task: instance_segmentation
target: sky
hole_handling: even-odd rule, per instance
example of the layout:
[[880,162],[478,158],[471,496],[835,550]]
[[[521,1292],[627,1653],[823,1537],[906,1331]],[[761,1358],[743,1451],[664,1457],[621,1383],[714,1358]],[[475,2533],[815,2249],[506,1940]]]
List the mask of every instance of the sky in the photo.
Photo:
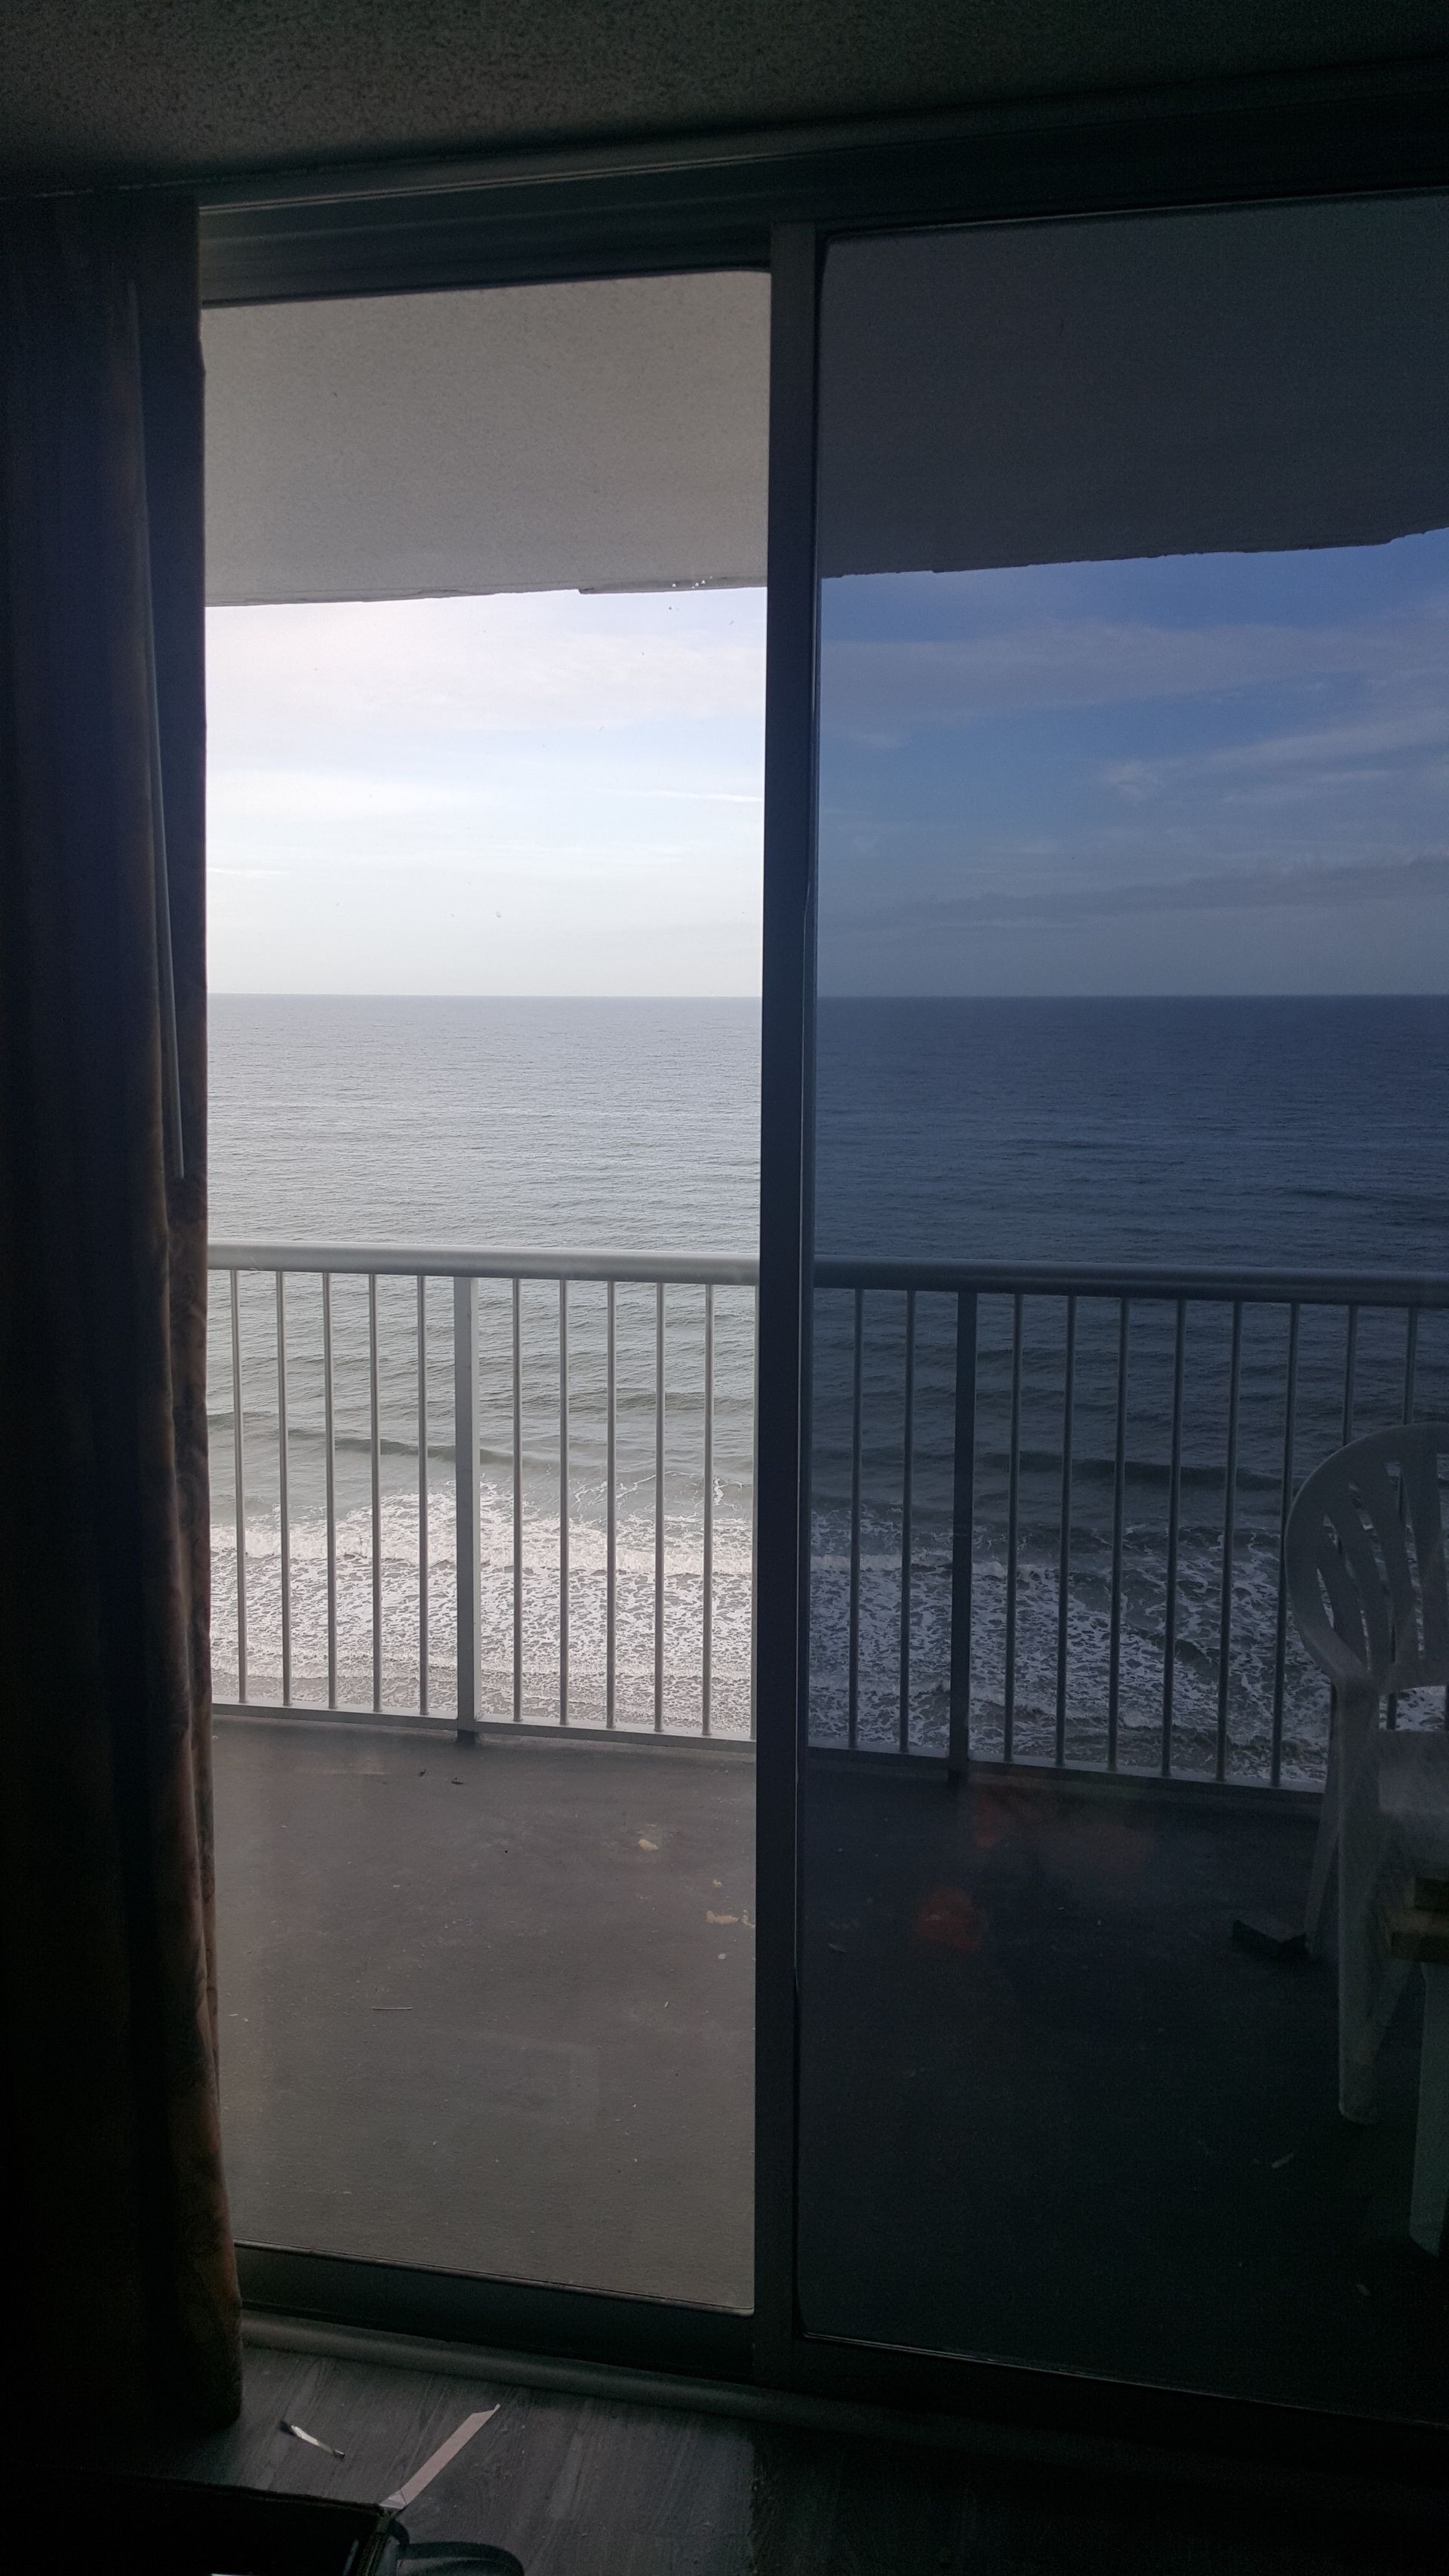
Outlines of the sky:
[[[911,994],[1443,991],[1449,982],[1449,531],[1383,546],[830,581],[822,598],[819,951],[822,991]],[[759,590],[622,596],[573,595],[215,609],[209,613],[211,978],[220,991],[745,996],[759,991],[764,602]]]
[[819,950],[823,992],[1037,994],[1442,991],[1449,987],[1449,531],[1378,546],[848,579],[826,583],[823,602]]
[[209,944],[212,988],[228,992],[739,995],[759,992],[764,615],[762,591],[620,595],[563,593],[389,602],[214,608],[208,612]]

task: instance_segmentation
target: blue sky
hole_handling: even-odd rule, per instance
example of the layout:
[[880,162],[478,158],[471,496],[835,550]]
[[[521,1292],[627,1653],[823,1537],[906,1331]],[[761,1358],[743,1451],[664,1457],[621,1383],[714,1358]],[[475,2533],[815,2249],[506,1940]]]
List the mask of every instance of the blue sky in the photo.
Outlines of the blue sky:
[[1449,972],[1449,531],[1379,547],[839,580],[826,585],[823,610],[820,952],[822,990],[847,993],[1071,993],[1445,990]]
[[[1449,970],[1449,531],[1381,547],[831,581],[823,595],[820,960],[825,992],[1044,993],[1445,990]],[[760,591],[587,597],[576,594],[212,610],[208,622],[212,982],[221,991],[743,995],[758,992],[764,607]]]

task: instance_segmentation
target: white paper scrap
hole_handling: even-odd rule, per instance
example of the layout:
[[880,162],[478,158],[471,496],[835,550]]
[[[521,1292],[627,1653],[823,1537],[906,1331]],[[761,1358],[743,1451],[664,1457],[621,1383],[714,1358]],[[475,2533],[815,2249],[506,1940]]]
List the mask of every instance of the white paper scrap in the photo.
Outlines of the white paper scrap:
[[448,2438],[397,2491],[382,2499],[382,2510],[400,2512],[413,2502],[416,2498],[457,2455],[474,2436],[499,2410],[496,2403],[488,2409],[468,2415]]

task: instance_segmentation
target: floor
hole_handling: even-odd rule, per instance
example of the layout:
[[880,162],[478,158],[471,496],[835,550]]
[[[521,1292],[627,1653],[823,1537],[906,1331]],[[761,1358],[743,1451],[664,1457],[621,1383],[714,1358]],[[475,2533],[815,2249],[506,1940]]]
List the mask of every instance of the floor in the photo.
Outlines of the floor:
[[[1417,2084],[1417,1981],[1383,2055],[1382,2119],[1362,2130],[1337,2115],[1332,1967],[1250,1953],[1231,1937],[1239,1914],[1301,1918],[1316,1820],[1303,1803],[984,1773],[966,1784],[823,1761],[808,1772],[801,2045],[801,2301],[811,2330],[1296,2403],[1449,2419],[1449,2259],[1424,2256],[1406,2236]],[[736,1756],[506,1741],[462,1753],[450,1742],[296,1723],[219,1729],[218,1788],[224,2123],[237,2234],[254,2242],[747,2309],[750,2297],[754,1769]]]
[[1422,1988],[1411,1978],[1381,2063],[1380,2119],[1368,2129],[1342,2121],[1336,2103],[1336,1987],[1332,1963],[1264,1957],[1234,1943],[1234,1919],[1248,1914],[1301,1922],[1316,1829],[1313,1810],[1140,1784],[1069,1786],[1045,1776],[981,1778],[959,1790],[852,1774],[843,1764],[812,1771],[807,1798],[801,2069],[801,2297],[812,2329],[1296,2403],[1449,2419],[1449,2256],[1425,2256],[1408,2238]]
[[486,1739],[463,1751],[446,1728],[426,1737],[356,1726],[220,1721],[215,1735],[223,2112],[234,2226],[242,2240],[726,2307],[752,2304],[754,1769],[740,1753]]
[[[647,2407],[250,2346],[243,2420],[229,2432],[197,2441],[132,2445],[109,2461],[157,2473],[378,2503],[414,2474],[470,2414],[496,2403],[499,2410],[403,2514],[413,2541],[489,2540],[513,2550],[530,2576],[1009,2576],[1309,2576],[1400,2568],[1441,2576],[1445,2532],[1364,2528],[1296,2506],[1274,2512],[1172,2486],[1146,2488],[1093,2475],[1010,2471],[947,2452]],[[340,2460],[282,2433],[285,2419],[342,2451]]]

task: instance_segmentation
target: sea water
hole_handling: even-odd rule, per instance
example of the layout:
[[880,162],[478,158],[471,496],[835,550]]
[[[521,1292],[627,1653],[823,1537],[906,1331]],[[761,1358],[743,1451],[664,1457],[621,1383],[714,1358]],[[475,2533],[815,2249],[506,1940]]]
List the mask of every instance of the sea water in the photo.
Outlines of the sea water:
[[[817,1026],[815,1220],[820,1253],[1004,1263],[1440,1274],[1449,1268],[1449,1001],[1340,997],[1286,1000],[821,1001]],[[759,1012],[753,1002],[222,997],[212,999],[212,1236],[348,1244],[752,1252],[758,1237]],[[972,1619],[973,1742],[1001,1749],[1010,1659],[1014,1750],[1053,1748],[1064,1632],[1068,1756],[1100,1760],[1115,1655],[1122,1760],[1160,1759],[1165,1655],[1173,1673],[1174,1766],[1210,1768],[1219,1712],[1231,1309],[1191,1305],[1185,1322],[1175,1634],[1168,1654],[1166,1556],[1176,1319],[1173,1306],[1134,1306],[1130,1327],[1121,1587],[1114,1623],[1111,1581],[1120,1312],[1115,1300],[1077,1304],[1069,1487],[1063,1480],[1066,1302],[1042,1296],[1022,1306],[1015,1583],[1008,1587],[1013,1302],[980,1302]],[[419,1496],[419,1297],[412,1281],[382,1281],[337,1280],[333,1294],[335,1592],[340,1702],[417,1707],[425,1592],[430,1708],[446,1714],[452,1693],[452,1296],[447,1281],[426,1290],[421,1330],[426,1516]],[[584,1283],[568,1291],[567,1516],[560,1481],[558,1288],[529,1283],[519,1297],[521,1472],[514,1492],[512,1291],[479,1288],[484,1690],[500,1716],[513,1709],[514,1552],[521,1524],[523,1713],[558,1714],[561,1532],[567,1529],[570,1716],[598,1723],[605,1685],[605,1289]],[[697,1728],[702,1710],[703,1292],[667,1292],[665,1493],[655,1494],[655,1290],[617,1290],[616,1659],[619,1722],[651,1722],[656,1543],[665,1551],[665,1724]],[[1271,1302],[1243,1315],[1226,1700],[1230,1771],[1260,1777],[1271,1758],[1289,1309]],[[868,1297],[862,1391],[858,1734],[867,1743],[900,1738],[905,1299]],[[916,1312],[907,1740],[921,1750],[944,1740],[949,1660],[955,1301],[922,1294]],[[711,1721],[722,1732],[748,1727],[754,1341],[751,1291],[716,1290]],[[812,1731],[828,1742],[846,1731],[854,1312],[849,1292],[821,1292],[814,1321]],[[304,1277],[286,1287],[290,1650],[296,1699],[325,1699],[328,1571],[321,1288]],[[278,1695],[281,1641],[281,1534],[275,1283],[244,1277],[239,1291],[250,1697]],[[216,1282],[211,1380],[218,1694],[236,1691],[235,1415],[226,1283]],[[1342,1438],[1346,1317],[1303,1307],[1291,1471],[1298,1476]],[[1405,1388],[1405,1319],[1366,1303],[1355,1332],[1353,1429],[1398,1419]],[[1322,1754],[1322,1691],[1288,1637],[1282,1722],[1285,1770],[1310,1777]],[[1416,1410],[1449,1411],[1446,1335],[1432,1315],[1418,1328]],[[375,1498],[369,1420],[374,1329],[381,1457]]]
[[[215,997],[211,1009],[211,1230],[214,1239],[461,1248],[754,1253],[758,1234],[759,1012],[756,1002]],[[574,1282],[567,1297],[567,1517],[560,1506],[560,1292],[552,1282],[524,1283],[519,1310],[521,1471],[515,1498],[512,1293],[506,1281],[478,1287],[482,1670],[485,1713],[513,1714],[515,1499],[521,1512],[521,1714],[542,1721],[560,1714],[560,1533],[568,1527],[569,1718],[593,1723],[605,1708],[607,1412],[605,1286]],[[412,1279],[377,1282],[379,1671],[373,1664],[374,1566],[371,1472],[371,1320],[366,1279],[337,1278],[332,1289],[337,1700],[344,1706],[418,1708],[423,1625],[420,1535],[426,1526],[428,1705],[438,1715],[455,1707],[453,1341],[452,1283],[430,1282],[425,1301],[427,1519],[419,1502],[418,1305]],[[665,1485],[657,1514],[654,1404],[657,1308],[652,1284],[616,1290],[616,1709],[619,1724],[653,1723],[657,1518],[666,1550],[665,1723],[697,1728],[702,1717],[703,1290],[671,1287],[666,1300]],[[712,1726],[725,1733],[749,1730],[754,1291],[721,1286],[714,1298]],[[327,1698],[326,1454],[320,1281],[301,1275],[286,1286],[292,1696],[313,1703]],[[247,1698],[275,1701],[281,1687],[281,1534],[274,1280],[252,1276],[239,1283],[247,1575]],[[225,1280],[213,1280],[211,1389],[217,1696],[237,1691],[235,1424]]]

